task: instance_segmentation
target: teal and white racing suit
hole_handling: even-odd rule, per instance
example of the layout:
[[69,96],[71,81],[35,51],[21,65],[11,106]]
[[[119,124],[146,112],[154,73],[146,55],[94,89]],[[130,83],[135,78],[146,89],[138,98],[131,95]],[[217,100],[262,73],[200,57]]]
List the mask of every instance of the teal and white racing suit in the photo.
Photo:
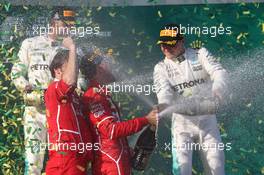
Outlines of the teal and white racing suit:
[[[47,88],[52,79],[49,68],[49,65],[56,53],[56,48],[52,46],[52,40],[47,37],[43,36],[38,36],[26,39],[22,43],[21,47],[18,54],[18,62],[13,65],[11,74],[14,84],[18,90],[24,93],[24,100],[26,105],[23,117],[24,125],[24,132],[25,154],[25,174],[36,175],[40,175],[43,165],[43,161],[45,152],[45,148],[41,149],[41,144],[46,144],[46,120],[45,109],[42,98],[43,98],[43,90]],[[33,86],[34,90],[32,93],[26,93],[24,88],[28,85]]]
[[[227,73],[211,54],[204,48],[198,50],[190,49],[186,49],[184,54],[177,58],[173,59],[166,58],[157,64],[154,69],[154,83],[159,104],[176,105],[182,102],[180,99],[197,98],[208,98],[212,97],[212,92],[216,91],[221,92],[225,92]],[[222,145],[219,131],[217,124],[215,112],[208,112],[208,114],[203,114],[193,113],[191,116],[190,113],[172,113],[172,127],[171,125],[172,138],[173,173],[183,175],[192,175],[192,150],[198,150],[201,154],[206,175],[224,175],[224,151],[215,147],[221,143]]]

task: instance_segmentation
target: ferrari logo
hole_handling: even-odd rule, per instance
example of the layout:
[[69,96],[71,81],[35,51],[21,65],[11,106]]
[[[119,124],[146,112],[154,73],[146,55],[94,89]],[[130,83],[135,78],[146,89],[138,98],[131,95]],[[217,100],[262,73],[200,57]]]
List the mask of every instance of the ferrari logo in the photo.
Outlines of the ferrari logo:
[[264,23],[262,23],[262,32],[264,32]]

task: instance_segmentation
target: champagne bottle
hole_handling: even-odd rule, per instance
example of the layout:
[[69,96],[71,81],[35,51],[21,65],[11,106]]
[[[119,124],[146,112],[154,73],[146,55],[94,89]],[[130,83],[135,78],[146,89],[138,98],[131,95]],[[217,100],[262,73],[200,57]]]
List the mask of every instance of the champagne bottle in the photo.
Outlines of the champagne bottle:
[[132,158],[132,166],[135,170],[142,171],[147,167],[150,157],[156,146],[156,127],[154,126],[148,126],[141,134],[138,139],[134,148],[134,154]]

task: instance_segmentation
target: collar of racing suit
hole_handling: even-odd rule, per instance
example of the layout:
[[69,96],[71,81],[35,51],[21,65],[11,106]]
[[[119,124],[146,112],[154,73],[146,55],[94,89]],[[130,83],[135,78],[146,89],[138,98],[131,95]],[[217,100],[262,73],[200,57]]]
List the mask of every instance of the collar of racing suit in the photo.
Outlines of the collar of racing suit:
[[[184,55],[184,54],[181,55],[177,57],[174,57],[169,60],[172,60],[174,62],[180,63],[184,61],[186,59]],[[165,59],[170,59],[166,57],[165,57]]]
[[97,91],[99,93],[109,96],[110,95],[111,97],[111,94],[107,88],[107,85],[102,85],[95,80],[91,80],[89,83],[88,89],[89,87],[93,87],[95,91]]

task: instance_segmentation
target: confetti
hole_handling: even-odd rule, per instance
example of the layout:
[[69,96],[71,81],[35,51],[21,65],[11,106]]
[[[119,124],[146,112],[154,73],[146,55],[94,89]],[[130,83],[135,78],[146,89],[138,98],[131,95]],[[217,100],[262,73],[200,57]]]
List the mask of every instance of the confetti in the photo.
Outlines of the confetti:
[[[174,21],[184,24],[207,26],[220,26],[224,27],[228,26],[232,27],[230,35],[213,38],[201,35],[200,36],[186,35],[186,46],[191,46],[197,49],[201,47],[206,47],[216,52],[235,51],[245,51],[256,48],[259,49],[264,45],[263,35],[264,31],[264,26],[263,15],[264,7],[263,3],[243,3],[219,5],[217,4],[203,4],[195,6],[191,5],[181,5],[173,7],[169,6],[154,6],[159,0],[148,0],[152,7],[115,7],[107,8],[100,6],[91,8],[83,7],[77,11],[86,19],[77,21],[78,25],[90,25],[98,21],[102,26],[102,30],[111,30],[114,37],[109,39],[101,40],[106,46],[108,54],[125,63],[129,60],[129,64],[123,73],[130,76],[140,73],[141,68],[151,72],[157,62],[161,60],[162,55],[159,47],[155,44],[158,36],[158,31],[161,24]],[[24,123],[23,118],[24,106],[22,94],[17,90],[12,82],[11,75],[11,67],[17,60],[17,54],[22,40],[26,38],[25,32],[15,28],[13,29],[17,30],[9,43],[2,43],[2,34],[0,41],[0,124],[1,128],[0,133],[0,160],[1,174],[14,175],[24,173],[24,150],[25,148],[23,134]],[[221,121],[220,129],[223,142],[232,142],[232,149],[226,155],[226,166],[227,174],[264,174],[264,166],[260,162],[264,162],[263,153],[263,122],[263,108],[258,104],[263,104],[263,98],[258,102],[252,101],[243,103],[238,113],[225,112],[227,115],[220,115],[218,119]],[[134,96],[130,94],[115,94],[114,97],[121,107],[122,112],[125,119],[131,118],[144,115],[148,111],[147,107]],[[39,15],[44,16],[42,9],[37,6],[13,6],[9,3],[0,3],[0,17],[2,22],[8,16],[12,15],[16,16],[19,15],[24,16],[27,23]],[[150,163],[149,168],[150,174],[167,174],[158,171],[162,168],[166,170],[171,169],[171,153],[159,150]],[[162,133],[164,137],[169,135],[171,126],[169,122],[164,122]],[[21,64],[20,67],[23,73],[12,76],[17,77],[25,74],[28,66]],[[39,130],[31,127],[27,127],[26,132],[38,134]],[[200,169],[196,167],[198,163],[194,163],[195,167],[192,173],[202,174]],[[96,43],[96,38],[91,40]],[[221,63],[226,61],[221,58]],[[171,141],[169,136],[166,141]],[[156,98],[154,93],[152,97]],[[66,154],[64,151],[60,154]],[[261,98],[261,91],[259,94]]]

